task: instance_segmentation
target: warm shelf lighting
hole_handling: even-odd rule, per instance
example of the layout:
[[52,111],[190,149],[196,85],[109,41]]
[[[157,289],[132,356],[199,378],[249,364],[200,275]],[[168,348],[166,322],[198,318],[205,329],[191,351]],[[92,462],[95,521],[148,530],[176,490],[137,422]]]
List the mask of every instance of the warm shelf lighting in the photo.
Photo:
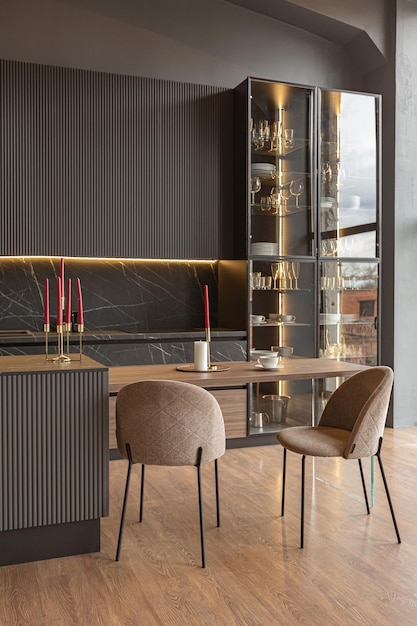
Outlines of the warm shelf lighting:
[[[122,257],[89,257],[65,256],[65,260],[88,261],[108,261],[115,262],[119,261],[128,262],[165,263],[191,263],[195,264],[200,263],[214,263],[218,262],[218,259],[157,259]],[[62,255],[57,256],[55,255],[48,256],[44,255],[35,255],[31,256],[27,255],[18,255],[14,256],[1,256],[0,260],[34,259],[39,260],[61,260]]]

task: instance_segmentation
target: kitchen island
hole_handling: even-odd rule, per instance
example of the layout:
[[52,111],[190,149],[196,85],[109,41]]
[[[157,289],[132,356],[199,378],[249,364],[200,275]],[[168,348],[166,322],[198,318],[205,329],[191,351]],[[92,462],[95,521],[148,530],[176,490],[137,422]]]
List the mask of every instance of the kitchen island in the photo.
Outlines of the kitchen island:
[[0,507],[0,565],[5,565],[96,551],[100,551],[100,518],[108,514],[108,368],[83,355],[81,359],[68,362],[47,361],[44,355],[0,357],[0,483],[2,488]]

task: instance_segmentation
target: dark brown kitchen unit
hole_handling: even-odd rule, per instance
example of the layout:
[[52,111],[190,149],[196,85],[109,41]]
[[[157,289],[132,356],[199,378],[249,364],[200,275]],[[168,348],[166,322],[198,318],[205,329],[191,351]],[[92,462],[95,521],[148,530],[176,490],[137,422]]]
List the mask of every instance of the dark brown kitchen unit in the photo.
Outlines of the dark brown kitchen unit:
[[100,551],[100,518],[108,515],[109,502],[108,473],[108,369],[88,357],[66,363],[58,363],[46,360],[45,356],[0,356],[0,565],[4,565]]

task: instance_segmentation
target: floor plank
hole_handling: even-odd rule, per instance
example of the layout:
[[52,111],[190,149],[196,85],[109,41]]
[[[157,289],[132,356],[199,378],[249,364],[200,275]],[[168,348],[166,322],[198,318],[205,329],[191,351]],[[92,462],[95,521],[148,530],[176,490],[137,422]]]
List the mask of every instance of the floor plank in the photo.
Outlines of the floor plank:
[[[305,549],[298,548],[299,533],[300,458],[289,453],[286,510],[284,518],[280,518],[280,491],[282,452],[279,446],[229,450],[219,462],[221,495],[221,528],[216,527],[213,467],[203,466],[207,568],[201,569],[195,468],[148,468],[143,523],[138,524],[139,472],[134,470],[120,563],[114,560],[126,469],[125,461],[112,461],[110,465],[111,502],[109,518],[102,520],[102,548],[100,553],[0,568],[0,582],[3,600],[0,604],[0,624],[11,625],[185,625],[266,625],[273,624],[323,626],[417,624],[417,534],[415,516],[417,495],[414,489],[417,451],[417,428],[386,430],[382,454],[403,542],[398,546],[377,464],[375,468],[375,503],[370,516],[366,515],[357,463],[352,461],[307,459]],[[370,461],[364,461],[366,477],[370,476]]]

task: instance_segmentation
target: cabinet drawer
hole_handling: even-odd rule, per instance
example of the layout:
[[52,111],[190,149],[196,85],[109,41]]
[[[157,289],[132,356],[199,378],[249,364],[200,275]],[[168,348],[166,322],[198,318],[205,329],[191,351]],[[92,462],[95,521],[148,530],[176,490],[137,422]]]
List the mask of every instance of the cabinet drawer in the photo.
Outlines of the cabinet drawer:
[[219,403],[223,414],[227,439],[247,437],[247,389],[224,389],[222,390],[209,390]]
[[[226,434],[226,439],[247,437],[247,393],[246,389],[225,389],[223,390],[216,390],[210,391],[218,401],[224,417]],[[109,396],[109,449],[117,449],[116,435],[115,410],[117,396]]]

